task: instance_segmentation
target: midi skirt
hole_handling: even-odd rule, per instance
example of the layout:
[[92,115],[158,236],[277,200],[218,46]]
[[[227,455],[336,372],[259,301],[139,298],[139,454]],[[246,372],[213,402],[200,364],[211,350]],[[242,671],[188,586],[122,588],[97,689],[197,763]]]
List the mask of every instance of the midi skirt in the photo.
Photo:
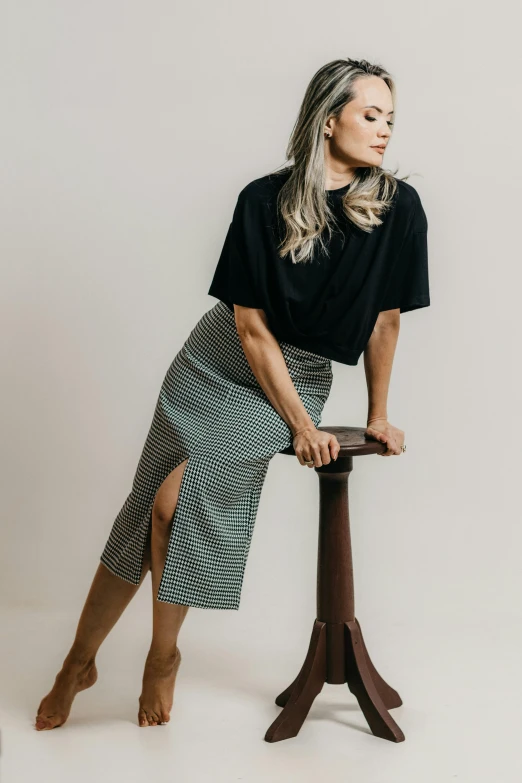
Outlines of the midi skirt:
[[[170,365],[163,380],[150,426],[129,493],[114,521],[100,559],[110,572],[133,584],[139,584],[155,496],[162,482],[177,465],[188,459],[182,477],[157,599],[164,602],[206,608],[238,610],[246,564],[262,489],[269,463],[273,456],[292,444],[292,432],[285,421],[271,404],[250,367],[237,332],[233,311],[221,300],[201,317]],[[320,424],[323,408],[330,392],[333,378],[331,360],[278,340],[293,384],[316,427]]]

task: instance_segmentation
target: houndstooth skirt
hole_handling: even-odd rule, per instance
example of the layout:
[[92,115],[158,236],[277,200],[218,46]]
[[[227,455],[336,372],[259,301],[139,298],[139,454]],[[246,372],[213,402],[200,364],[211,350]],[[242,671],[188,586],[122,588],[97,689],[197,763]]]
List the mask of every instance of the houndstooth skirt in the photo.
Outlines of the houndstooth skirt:
[[[114,522],[100,559],[110,572],[131,583],[139,584],[155,495],[164,479],[178,464],[189,458],[183,473],[158,595],[159,601],[205,608],[238,609],[246,564],[262,489],[269,463],[273,456],[293,443],[291,430],[269,401],[247,361],[236,328],[234,314],[224,302],[218,301],[198,322],[168,368],[159,393],[151,425],[138,463],[131,490]],[[331,360],[284,342],[278,341],[293,383],[314,424],[318,426],[333,380]]]

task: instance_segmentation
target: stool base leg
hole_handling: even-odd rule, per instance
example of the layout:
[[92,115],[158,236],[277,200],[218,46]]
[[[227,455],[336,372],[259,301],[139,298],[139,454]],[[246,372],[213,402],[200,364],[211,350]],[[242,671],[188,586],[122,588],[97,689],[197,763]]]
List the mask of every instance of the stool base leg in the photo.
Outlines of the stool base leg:
[[403,703],[398,693],[388,684],[384,680],[373,665],[366,647],[360,626],[356,617],[355,619],[360,639],[361,646],[362,646],[366,664],[369,670],[370,675],[384,705],[388,710],[402,705]]
[[269,742],[274,742],[297,736],[315,698],[320,693],[326,680],[326,623],[315,619],[308,651],[302,667],[296,679],[276,701],[285,696],[285,707],[266,732],[264,739]]
[[[396,742],[404,741],[405,737],[401,729],[389,714],[382,693],[387,698],[396,698],[402,703],[397,693],[378,675],[369,658],[358,622],[352,621],[345,623],[345,656],[347,681],[349,690],[354,694],[373,734],[378,737]],[[374,673],[377,674],[377,683],[374,679]]]
[[[399,694],[385,682],[373,665],[365,644],[359,622],[355,620],[344,623],[344,639],[337,637],[344,644],[345,678],[349,689],[355,696],[373,734],[381,738],[396,742],[404,741],[405,737],[402,731],[387,711],[402,704]],[[282,711],[266,732],[265,741],[274,742],[297,736],[315,698],[320,692],[327,679],[327,623],[315,619],[308,651],[302,667],[297,677],[275,700],[276,705],[283,707]]]

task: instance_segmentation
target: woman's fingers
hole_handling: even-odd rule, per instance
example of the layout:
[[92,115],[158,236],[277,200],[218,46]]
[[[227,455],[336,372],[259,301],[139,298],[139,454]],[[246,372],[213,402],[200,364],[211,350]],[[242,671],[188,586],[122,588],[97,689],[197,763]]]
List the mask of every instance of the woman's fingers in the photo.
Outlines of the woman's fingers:
[[315,430],[313,431],[304,432],[296,437],[294,441],[294,450],[300,464],[312,468],[320,467],[329,464],[332,459],[336,459],[340,450],[340,446],[336,437],[327,432]]
[[298,460],[301,465],[305,465],[305,461],[306,457],[302,454],[302,452],[295,449],[296,456]]
[[326,465],[330,463],[332,459],[330,452],[329,445],[329,440],[315,444],[312,448],[312,457],[314,460],[314,467],[321,467],[322,465]]
[[320,455],[321,459],[323,465],[331,463],[332,458],[330,452],[329,445],[328,441],[321,445]]
[[309,468],[320,468],[322,463],[321,462],[321,453],[317,444],[310,444],[310,455],[308,459],[313,461],[314,465],[308,465]]
[[332,459],[336,460],[338,456],[340,449],[340,445],[336,437],[332,435],[329,442],[329,449]]
[[384,441],[387,445],[387,450],[380,455],[383,456],[400,455],[402,451],[398,447],[394,438],[390,436],[391,437],[385,437]]
[[317,443],[312,445],[311,450],[311,457],[314,461],[313,467],[321,467],[321,466],[329,463],[331,460],[327,441],[326,443]]
[[[303,466],[312,459],[311,453],[308,446],[306,445],[298,445],[294,446],[294,449],[299,462]],[[315,467],[312,464],[311,467]]]
[[386,427],[386,432],[367,426],[368,434],[375,439],[386,445],[386,450],[378,454],[381,456],[402,455],[402,446],[404,443],[404,431],[390,425]]

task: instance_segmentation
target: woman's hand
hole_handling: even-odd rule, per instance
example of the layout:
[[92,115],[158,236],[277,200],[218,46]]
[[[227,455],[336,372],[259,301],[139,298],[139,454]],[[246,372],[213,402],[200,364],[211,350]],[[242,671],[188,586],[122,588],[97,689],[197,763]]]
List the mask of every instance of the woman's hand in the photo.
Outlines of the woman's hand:
[[401,446],[404,444],[405,434],[403,431],[395,427],[388,422],[386,418],[374,418],[368,423],[365,433],[375,439],[387,444],[388,447],[386,451],[379,454],[381,456],[385,456],[398,455],[402,454]]
[[299,431],[293,436],[293,447],[300,464],[305,465],[308,461],[307,467],[313,468],[322,466],[330,463],[332,459],[336,460],[340,450],[340,445],[335,435],[312,427],[308,427]]

